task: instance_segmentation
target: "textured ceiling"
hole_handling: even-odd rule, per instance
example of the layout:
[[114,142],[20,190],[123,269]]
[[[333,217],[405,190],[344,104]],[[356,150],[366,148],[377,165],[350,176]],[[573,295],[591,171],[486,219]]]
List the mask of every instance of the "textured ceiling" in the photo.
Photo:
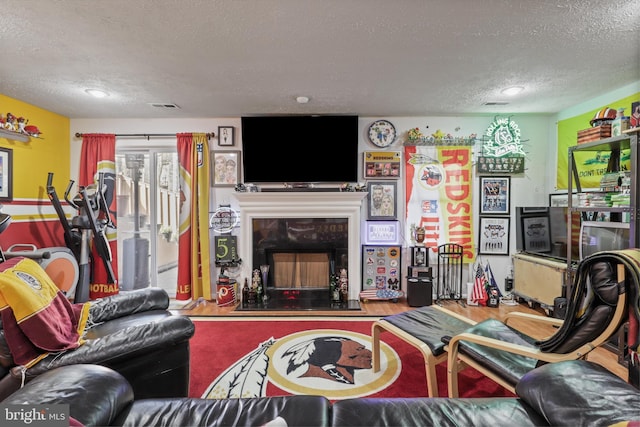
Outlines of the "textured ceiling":
[[[364,116],[411,116],[492,113],[553,113],[640,80],[640,0],[190,0],[0,0],[0,93],[72,118],[231,117],[256,114],[348,113]],[[508,85],[523,85],[527,90],[509,100],[499,91]],[[85,94],[85,88],[102,88],[112,95],[100,101]],[[180,109],[153,108],[149,103],[175,103]],[[294,102],[297,95],[307,95],[312,101],[303,105]],[[487,106],[483,103],[509,101],[507,106]]]

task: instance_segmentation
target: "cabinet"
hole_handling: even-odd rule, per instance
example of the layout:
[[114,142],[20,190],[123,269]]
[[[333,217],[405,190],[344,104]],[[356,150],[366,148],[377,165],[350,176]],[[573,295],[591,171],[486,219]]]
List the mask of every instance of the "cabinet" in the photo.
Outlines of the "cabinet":
[[[630,247],[637,247],[640,240],[640,231],[637,224],[639,215],[640,196],[638,190],[638,163],[639,159],[638,144],[638,136],[640,129],[636,128],[623,133],[623,135],[577,145],[569,148],[568,157],[568,194],[573,194],[574,190],[579,193],[583,191],[580,180],[580,168],[576,160],[576,154],[583,152],[597,152],[610,153],[609,161],[607,165],[607,172],[612,172],[620,170],[621,154],[622,150],[628,151],[630,158],[630,200],[628,206],[610,207],[600,207],[576,205],[573,197],[568,197],[568,207],[571,212],[580,212],[583,220],[595,211],[609,213],[612,219],[619,221],[625,213],[629,218],[629,239]],[[579,228],[579,224],[573,224],[577,220],[574,215],[567,215],[567,270],[570,276],[575,267],[571,262],[572,247],[576,242],[572,235],[572,229]],[[588,189],[593,194],[598,190]]]
[[519,253],[512,255],[514,273],[513,294],[526,301],[531,308],[537,302],[548,313],[554,310],[554,306],[555,298],[562,295],[566,272],[566,264],[563,262],[544,257]]

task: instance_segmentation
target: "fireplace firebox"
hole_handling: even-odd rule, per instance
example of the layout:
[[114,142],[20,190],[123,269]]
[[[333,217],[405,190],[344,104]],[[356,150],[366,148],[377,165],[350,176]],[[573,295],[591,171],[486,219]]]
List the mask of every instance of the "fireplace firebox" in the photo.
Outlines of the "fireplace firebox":
[[266,286],[280,289],[291,288],[303,289],[316,288],[329,289],[331,275],[335,275],[339,270],[348,266],[348,218],[253,218],[252,223],[253,245],[253,269],[259,269],[261,265],[269,265],[269,272]]

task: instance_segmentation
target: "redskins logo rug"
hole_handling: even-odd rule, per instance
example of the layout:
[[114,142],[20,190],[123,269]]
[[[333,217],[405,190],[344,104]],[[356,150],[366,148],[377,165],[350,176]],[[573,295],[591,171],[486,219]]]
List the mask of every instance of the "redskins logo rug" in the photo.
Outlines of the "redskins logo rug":
[[274,387],[290,394],[321,395],[331,400],[336,400],[359,397],[370,395],[386,388],[396,380],[402,370],[399,355],[383,341],[380,342],[381,356],[379,372],[373,373],[370,337],[361,333],[332,329],[317,329],[289,334],[277,339],[273,337],[263,342],[228,368],[211,383],[202,397],[211,399],[236,397],[267,397],[267,387]]

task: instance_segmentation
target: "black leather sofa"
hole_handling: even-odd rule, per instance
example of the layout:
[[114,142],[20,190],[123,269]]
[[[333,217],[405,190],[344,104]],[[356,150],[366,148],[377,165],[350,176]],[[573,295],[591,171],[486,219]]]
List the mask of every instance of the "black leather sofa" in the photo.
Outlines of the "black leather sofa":
[[159,288],[147,288],[133,291],[126,291],[90,302],[89,319],[92,325],[84,335],[86,342],[75,349],[49,355],[28,369],[15,364],[3,332],[0,328],[0,400],[19,389],[23,382],[28,382],[57,367],[80,364],[95,364],[109,367],[124,376],[134,391],[137,398],[187,396],[189,384],[189,364],[190,360],[189,341],[195,331],[194,323],[186,316],[174,315],[168,310],[169,298],[166,292]]
[[640,391],[598,365],[584,360],[577,360],[544,365],[524,375],[516,386],[517,398],[360,398],[331,402],[320,396],[286,396],[263,398],[208,400],[189,398],[134,399],[134,392],[123,376],[105,367],[94,365],[67,366],[52,370],[38,377],[3,401],[2,405],[69,404],[69,416],[76,422],[89,426],[224,426],[228,425],[249,426],[462,426],[537,426],[554,425],[587,426],[610,425],[631,420],[640,421]]

